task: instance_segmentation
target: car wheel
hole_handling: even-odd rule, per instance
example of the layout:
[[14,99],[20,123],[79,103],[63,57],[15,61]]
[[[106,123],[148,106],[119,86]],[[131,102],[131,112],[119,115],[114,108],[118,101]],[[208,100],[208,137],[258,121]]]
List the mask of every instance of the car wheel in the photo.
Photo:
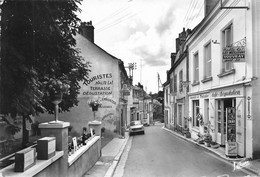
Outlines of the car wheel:
[[129,132],[129,136],[132,136],[131,132],[130,134]]
[[142,134],[144,135],[145,133],[143,130]]

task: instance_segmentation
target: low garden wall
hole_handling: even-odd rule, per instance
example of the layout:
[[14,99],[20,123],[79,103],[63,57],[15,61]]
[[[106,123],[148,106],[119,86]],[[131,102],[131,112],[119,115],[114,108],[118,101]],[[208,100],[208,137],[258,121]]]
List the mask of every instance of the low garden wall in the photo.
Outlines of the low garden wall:
[[[36,158],[40,156],[39,152],[42,152],[38,147],[36,148],[38,152],[34,156],[33,153],[24,154],[24,160],[20,160],[22,165],[25,170],[22,172],[15,172],[17,164],[17,158],[15,163],[8,166],[0,170],[0,177],[4,176],[5,177],[19,176],[29,177],[33,176],[38,177],[44,177],[51,176],[60,177],[81,176],[87,172],[91,167],[93,167],[101,155],[101,148],[100,127],[95,125],[95,129],[97,133],[96,135],[92,135],[86,142],[86,145],[76,145],[74,148],[73,153],[68,153],[68,128],[69,124],[65,123],[60,125],[47,125],[49,124],[42,125],[43,133],[44,137],[48,138],[53,137],[56,137],[51,146],[49,143],[45,148],[44,152],[47,152],[47,155],[52,154],[47,160],[40,160]],[[24,152],[33,152],[32,149],[35,151],[34,147],[30,147],[26,149],[25,148]],[[51,133],[49,137],[44,133]],[[55,153],[51,150],[50,151],[52,145]]]

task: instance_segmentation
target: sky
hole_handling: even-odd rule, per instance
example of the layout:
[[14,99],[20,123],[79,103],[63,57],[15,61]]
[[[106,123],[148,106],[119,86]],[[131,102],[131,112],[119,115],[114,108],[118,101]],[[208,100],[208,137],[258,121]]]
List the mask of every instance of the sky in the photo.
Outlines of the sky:
[[[161,83],[163,84],[166,80],[166,71],[170,69],[170,57],[171,53],[175,52],[175,40],[182,31],[187,28],[192,29],[203,19],[204,11],[204,0],[119,0],[83,0],[80,6],[81,12],[77,15],[83,22],[87,22],[91,21],[95,29],[94,34],[94,40],[97,45],[112,55],[124,62],[125,67],[127,67],[129,63],[136,63],[137,67],[133,72],[133,85],[137,85],[140,81],[147,93],[156,93],[160,90],[162,90]],[[158,74],[161,82],[158,82]],[[128,73],[128,68],[125,69]]]

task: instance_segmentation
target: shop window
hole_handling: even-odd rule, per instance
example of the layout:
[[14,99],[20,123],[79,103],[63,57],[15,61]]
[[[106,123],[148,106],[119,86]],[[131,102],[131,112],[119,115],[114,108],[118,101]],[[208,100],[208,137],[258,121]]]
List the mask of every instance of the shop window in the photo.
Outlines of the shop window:
[[[223,48],[228,46],[232,45],[233,37],[233,25],[231,24],[227,26],[222,32],[222,46]],[[224,62],[223,65],[222,70],[223,68],[223,72],[226,72],[233,69],[233,63],[231,62]]]
[[199,100],[193,100],[193,126],[195,127],[199,127],[199,122],[198,115],[200,115],[199,111],[200,109],[199,104]]
[[208,43],[204,48],[205,53],[204,64],[204,69],[205,73],[204,74],[205,76],[203,77],[207,78],[211,77],[212,73],[212,68],[211,63],[212,59],[211,58],[211,43]]

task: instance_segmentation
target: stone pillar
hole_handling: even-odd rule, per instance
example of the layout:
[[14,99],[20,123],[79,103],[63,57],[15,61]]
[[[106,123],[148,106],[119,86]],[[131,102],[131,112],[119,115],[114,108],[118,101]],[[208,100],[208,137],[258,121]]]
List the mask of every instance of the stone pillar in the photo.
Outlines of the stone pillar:
[[92,121],[88,123],[89,127],[89,131],[91,128],[95,130],[95,135],[97,136],[101,136],[101,128],[102,122],[94,120],[95,121]]
[[69,122],[64,122],[60,121],[56,123],[43,123],[39,124],[39,128],[41,129],[41,136],[44,137],[56,137],[56,151],[64,151],[64,154],[60,162],[60,167],[59,174],[54,174],[54,175],[66,177],[67,176],[68,164],[68,128],[70,124]]

